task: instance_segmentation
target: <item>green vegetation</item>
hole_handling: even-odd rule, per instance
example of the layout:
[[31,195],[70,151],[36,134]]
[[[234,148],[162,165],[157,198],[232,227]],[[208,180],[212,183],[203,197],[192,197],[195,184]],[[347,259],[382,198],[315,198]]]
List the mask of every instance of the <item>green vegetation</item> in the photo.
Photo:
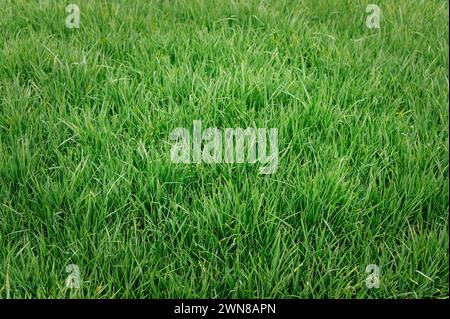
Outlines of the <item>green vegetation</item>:
[[[366,28],[366,1],[322,0],[293,1],[143,1],[74,1],[81,10],[80,29],[68,29],[65,25],[67,3],[51,1],[0,0],[0,298],[163,298],[167,297],[320,298],[448,298],[449,274],[449,220],[448,1],[376,1],[382,11],[381,29]],[[171,162],[169,133],[176,127],[191,128],[194,120],[201,120],[205,127],[276,127],[279,131],[280,163],[275,175],[259,175],[259,164],[176,164]],[[67,264],[78,264],[81,274],[81,289],[67,289],[65,283]],[[365,288],[367,264],[381,266],[380,289]]]

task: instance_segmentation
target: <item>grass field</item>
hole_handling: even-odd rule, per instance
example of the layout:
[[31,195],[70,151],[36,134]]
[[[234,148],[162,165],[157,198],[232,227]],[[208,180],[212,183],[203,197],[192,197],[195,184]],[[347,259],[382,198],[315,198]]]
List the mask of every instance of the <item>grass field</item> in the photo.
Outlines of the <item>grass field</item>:
[[[99,1],[73,0],[81,12],[79,28],[69,29],[65,25],[67,1],[0,1],[0,298],[208,298],[449,298],[449,219],[448,1],[376,1],[382,12],[379,30],[366,28],[366,1],[322,0],[292,1],[143,1]],[[171,162],[169,133],[176,127],[191,128],[194,120],[201,120],[205,127],[278,127],[279,166],[275,174],[261,175],[253,164],[178,164]],[[380,288],[366,288],[366,267],[371,263],[380,267]],[[80,267],[80,289],[66,287],[67,267],[70,263]]]

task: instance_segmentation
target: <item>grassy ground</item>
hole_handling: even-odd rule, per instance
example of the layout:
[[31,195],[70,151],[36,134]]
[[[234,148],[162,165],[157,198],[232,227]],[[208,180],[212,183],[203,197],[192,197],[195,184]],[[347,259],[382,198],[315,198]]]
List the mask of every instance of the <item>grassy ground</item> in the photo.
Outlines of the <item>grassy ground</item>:
[[[448,95],[448,1],[376,1],[382,11],[381,30],[365,27],[367,1],[278,1],[73,1],[81,10],[80,29],[66,29],[66,5],[71,2],[0,0],[0,298],[36,297],[145,298],[183,297],[392,298],[448,297],[449,274]],[[177,165],[170,161],[169,133],[176,127],[192,128],[193,120],[201,120],[204,127],[276,127],[279,131],[280,164],[275,175],[258,175],[258,164]],[[81,277],[81,289],[65,288],[66,265],[78,264]],[[366,289],[366,265],[380,265],[380,288]]]

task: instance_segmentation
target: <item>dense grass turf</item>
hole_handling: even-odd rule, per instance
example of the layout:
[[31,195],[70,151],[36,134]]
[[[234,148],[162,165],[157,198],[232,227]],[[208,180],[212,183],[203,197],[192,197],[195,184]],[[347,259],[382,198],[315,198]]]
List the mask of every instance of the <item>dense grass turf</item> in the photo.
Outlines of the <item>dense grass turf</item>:
[[[80,29],[65,28],[65,6],[71,2],[0,0],[0,297],[85,297],[118,298],[208,297],[393,298],[447,297],[449,280],[448,183],[448,1],[376,1],[383,12],[380,30],[365,27],[367,1],[319,0],[297,1],[74,1],[81,9]],[[176,127],[191,128],[193,120],[201,120],[205,127],[275,127],[279,129],[280,165],[275,175],[258,175],[258,164],[177,165],[170,161],[170,131]],[[81,270],[81,289],[65,288],[66,266],[74,262]],[[365,267],[376,263],[381,269],[381,288],[367,290]]]

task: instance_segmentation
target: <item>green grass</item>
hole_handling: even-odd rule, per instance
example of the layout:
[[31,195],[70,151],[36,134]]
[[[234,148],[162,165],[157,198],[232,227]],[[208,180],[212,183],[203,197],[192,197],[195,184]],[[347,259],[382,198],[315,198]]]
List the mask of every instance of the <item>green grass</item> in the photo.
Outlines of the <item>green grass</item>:
[[[367,29],[365,7],[374,1],[205,1],[21,1],[0,0],[0,298],[163,298],[167,297],[322,298],[449,298],[449,219],[448,1],[376,1],[382,11],[381,29]],[[193,120],[201,120],[204,127],[276,127],[279,131],[280,164],[276,174],[258,175],[259,164],[175,164],[170,161],[170,131],[177,127],[191,128]],[[79,5],[81,12],[80,29],[65,28],[65,6],[71,2]],[[81,270],[81,289],[65,288],[66,265],[76,263]],[[382,269],[379,289],[366,289],[366,265],[377,264]]]

